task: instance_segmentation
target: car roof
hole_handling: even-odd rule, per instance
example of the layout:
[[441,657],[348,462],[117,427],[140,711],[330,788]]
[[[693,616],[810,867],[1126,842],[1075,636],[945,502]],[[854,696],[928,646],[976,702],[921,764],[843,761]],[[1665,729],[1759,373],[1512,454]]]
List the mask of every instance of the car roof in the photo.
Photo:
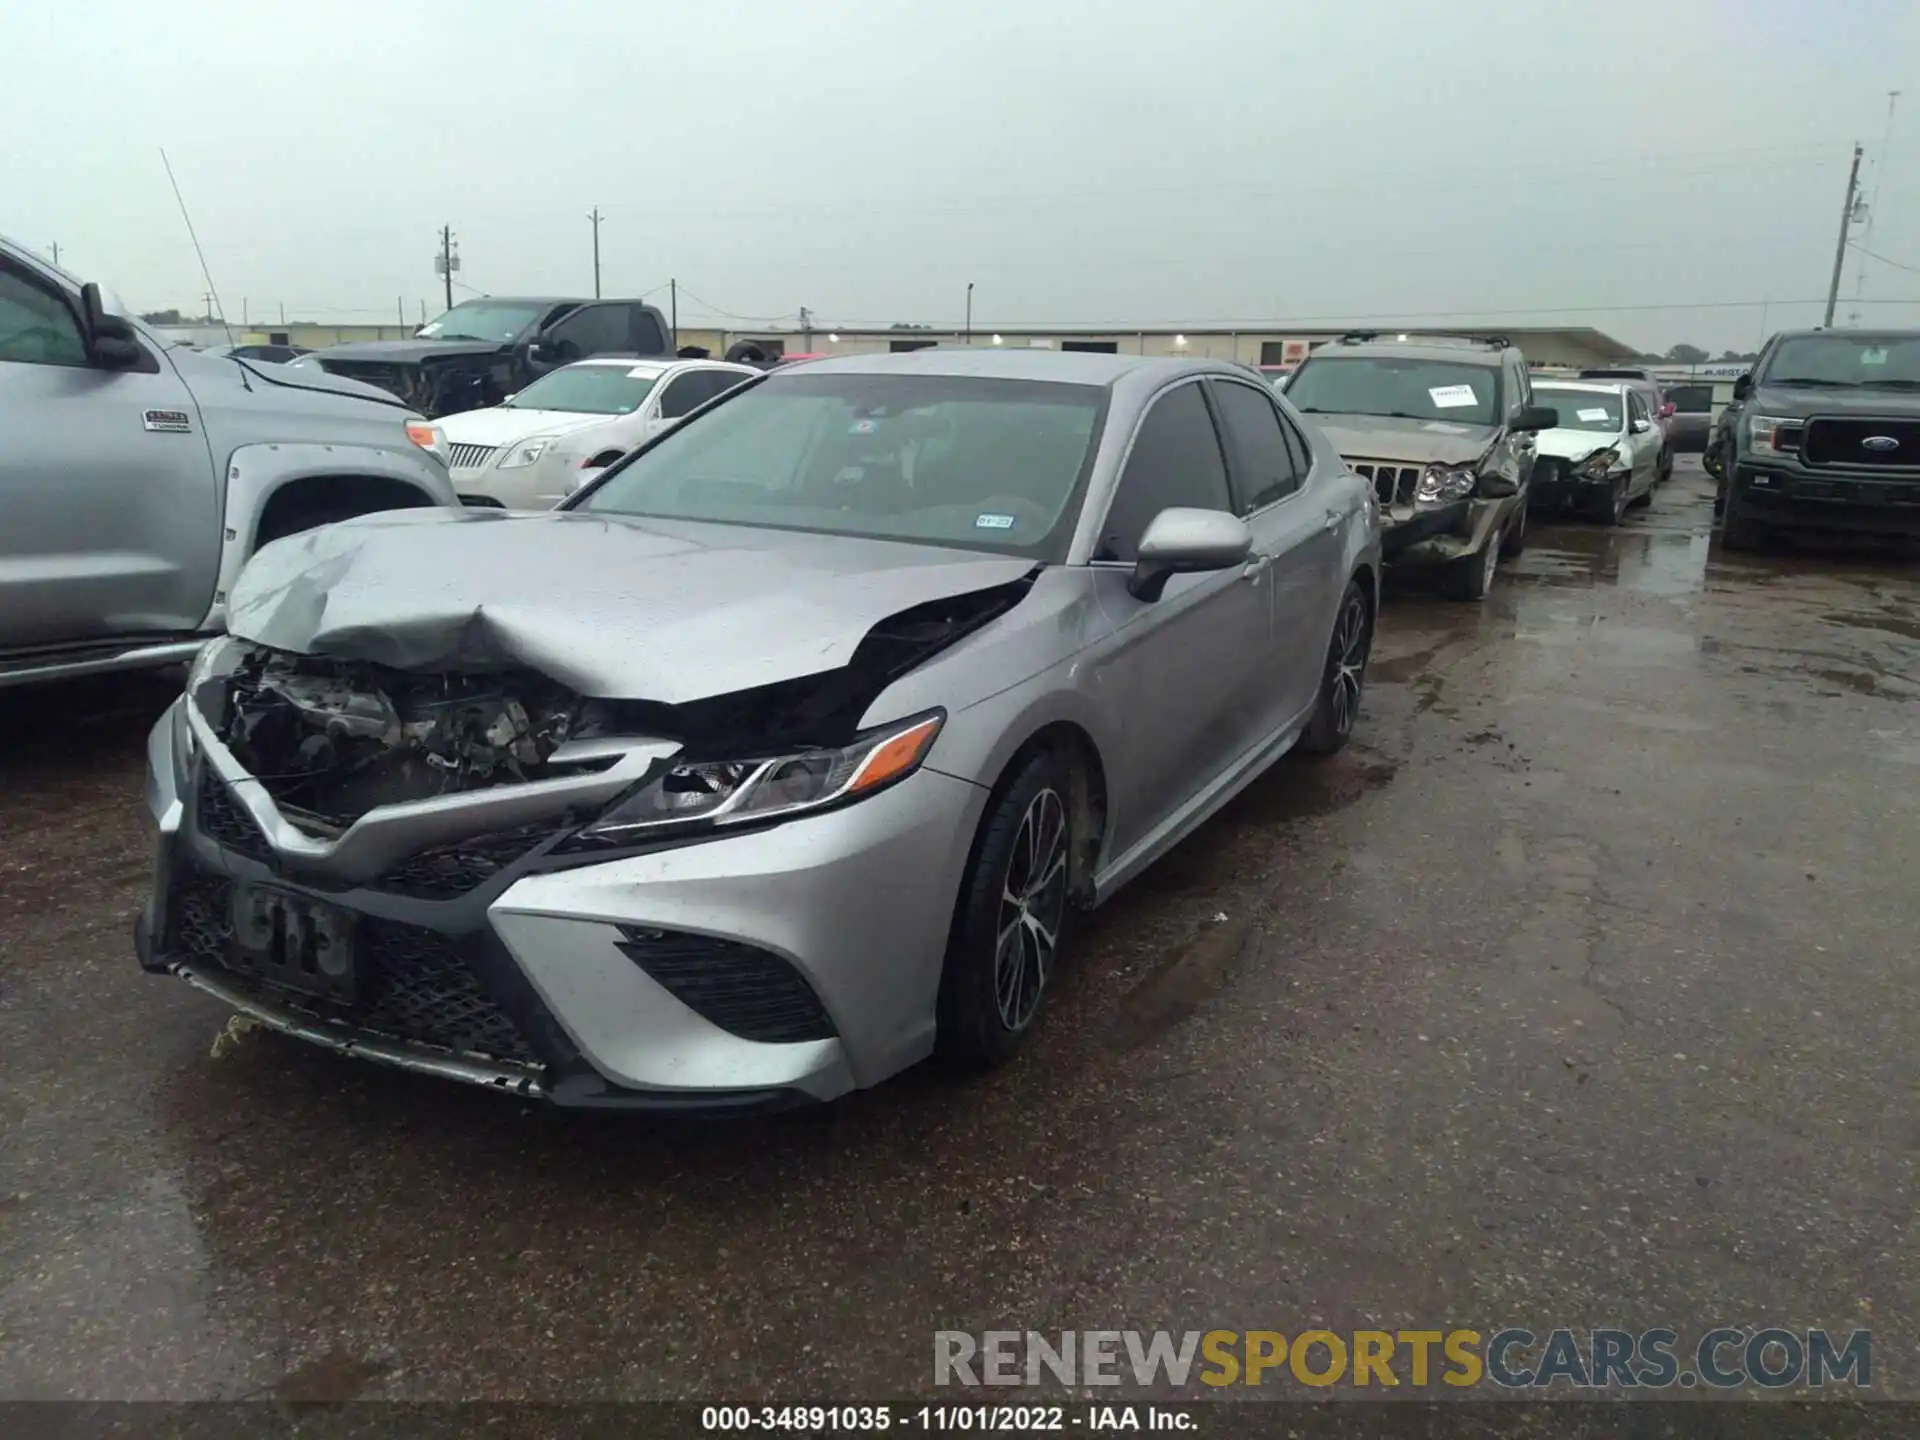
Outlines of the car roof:
[[693,357],[667,357],[648,355],[626,355],[613,354],[590,356],[559,368],[570,369],[590,367],[618,367],[630,370],[643,368],[656,373],[664,373],[678,367],[718,367],[733,371],[759,373],[757,367],[718,359]]
[[806,375],[892,373],[962,377],[993,377],[1110,386],[1132,375],[1152,374],[1172,378],[1181,374],[1221,374],[1247,379],[1246,367],[1221,360],[994,347],[938,346],[909,352],[866,354],[810,360],[803,366]]
[[1378,358],[1389,357],[1451,362],[1497,369],[1515,347],[1478,346],[1469,344],[1434,344],[1415,341],[1378,341],[1338,343],[1321,346],[1307,356],[1302,365],[1324,358]]
[[1626,379],[1581,379],[1535,376],[1533,383],[1535,389],[1548,388],[1615,394],[1621,394],[1636,382]]

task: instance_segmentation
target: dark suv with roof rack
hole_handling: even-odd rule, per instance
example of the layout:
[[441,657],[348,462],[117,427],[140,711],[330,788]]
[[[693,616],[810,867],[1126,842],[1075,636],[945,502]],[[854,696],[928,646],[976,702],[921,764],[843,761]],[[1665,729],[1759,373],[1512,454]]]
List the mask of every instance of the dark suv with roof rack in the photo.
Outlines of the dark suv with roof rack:
[[1758,549],[1771,534],[1792,530],[1885,534],[1920,539],[1920,330],[1792,330],[1770,338],[1750,372],[1734,386],[1737,409],[1721,448],[1724,467],[1721,545],[1730,550]]
[[1536,432],[1554,427],[1557,412],[1534,405],[1526,357],[1504,337],[1363,332],[1317,348],[1293,373],[1285,393],[1294,406],[1310,414],[1357,474],[1370,481],[1383,515],[1385,555],[1397,567],[1437,571],[1445,590],[1459,598],[1477,600],[1487,595],[1501,556],[1517,554],[1524,544],[1529,486],[1534,464]]

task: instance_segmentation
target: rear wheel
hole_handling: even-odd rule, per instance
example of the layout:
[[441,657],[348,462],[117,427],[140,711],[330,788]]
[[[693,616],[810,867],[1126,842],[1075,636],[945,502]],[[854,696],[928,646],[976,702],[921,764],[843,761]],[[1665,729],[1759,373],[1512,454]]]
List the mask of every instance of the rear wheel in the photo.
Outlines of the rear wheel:
[[1315,709],[1299,743],[1303,752],[1324,756],[1343,748],[1350,738],[1359,708],[1371,646],[1373,619],[1367,592],[1357,580],[1348,584],[1337,613]]
[[946,1057],[973,1068],[988,1068],[1011,1058],[1034,1028],[1072,913],[1068,900],[1072,843],[1070,768],[1060,752],[1050,749],[1034,753],[997,789],[983,817],[963,881],[938,997],[937,1048]]

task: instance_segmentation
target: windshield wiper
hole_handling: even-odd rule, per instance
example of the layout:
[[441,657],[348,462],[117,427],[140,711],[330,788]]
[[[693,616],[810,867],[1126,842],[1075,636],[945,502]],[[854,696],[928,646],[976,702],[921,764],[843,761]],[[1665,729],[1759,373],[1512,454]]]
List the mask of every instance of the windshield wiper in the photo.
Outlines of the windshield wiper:
[[1769,385],[1832,388],[1858,388],[1854,383],[1832,379],[1812,377],[1785,377],[1770,379],[1764,383]]
[[1920,379],[1888,378],[1860,382],[1858,388],[1879,389],[1900,389],[1905,390],[1920,389]]

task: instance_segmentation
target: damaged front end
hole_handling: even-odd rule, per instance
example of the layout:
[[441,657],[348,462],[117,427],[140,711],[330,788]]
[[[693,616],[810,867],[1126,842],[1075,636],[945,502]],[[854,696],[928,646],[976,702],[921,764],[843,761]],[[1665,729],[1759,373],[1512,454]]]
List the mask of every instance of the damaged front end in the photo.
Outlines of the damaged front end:
[[582,767],[554,765],[554,753],[568,740],[593,734],[598,717],[592,704],[533,672],[522,670],[414,675],[362,662],[314,659],[254,647],[241,657],[218,696],[215,733],[252,777],[261,783],[283,815],[310,834],[337,834],[374,808],[574,772]]

